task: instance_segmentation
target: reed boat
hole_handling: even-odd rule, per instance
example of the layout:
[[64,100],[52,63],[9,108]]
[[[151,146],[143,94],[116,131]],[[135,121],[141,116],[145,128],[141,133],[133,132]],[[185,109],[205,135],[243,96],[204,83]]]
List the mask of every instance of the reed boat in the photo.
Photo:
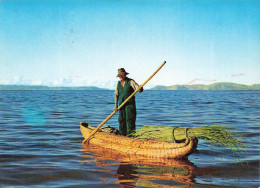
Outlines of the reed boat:
[[[95,146],[103,148],[107,150],[111,150],[126,155],[131,155],[150,158],[164,158],[171,159],[186,158],[192,153],[196,150],[198,142],[197,138],[186,138],[183,142],[179,143],[173,143],[160,141],[141,139],[118,135],[111,133],[104,132],[98,131],[83,145]],[[89,124],[85,122],[80,124],[80,129],[82,134],[85,139],[90,135],[95,128],[88,125]]]

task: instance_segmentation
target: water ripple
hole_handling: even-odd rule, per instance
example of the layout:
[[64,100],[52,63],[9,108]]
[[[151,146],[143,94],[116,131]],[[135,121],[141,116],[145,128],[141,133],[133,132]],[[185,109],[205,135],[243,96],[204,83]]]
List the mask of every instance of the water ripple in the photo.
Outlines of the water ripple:
[[[125,164],[117,165],[118,162],[107,160],[95,160],[95,154],[91,152],[82,152],[81,143],[83,139],[79,129],[79,122],[86,121],[93,126],[98,126],[114,109],[114,91],[0,91],[0,157],[1,171],[0,182],[1,186],[21,186],[44,187],[53,186],[72,187],[93,185],[97,186],[104,185],[113,187],[127,184],[128,179],[119,180],[119,170],[130,167]],[[233,131],[237,132],[236,136],[249,146],[246,156],[237,160],[229,150],[223,152],[223,148],[217,146],[213,147],[204,141],[200,141],[196,152],[190,156],[189,160],[197,166],[192,172],[192,176],[197,178],[192,180],[197,186],[219,185],[245,187],[257,187],[259,183],[259,138],[260,102],[259,91],[146,91],[136,95],[137,109],[137,127],[145,125],[154,125],[195,127],[216,124],[228,127]],[[143,172],[147,175],[156,175],[155,166],[135,166],[137,173],[133,172],[140,183],[144,183],[144,179],[137,175]],[[178,184],[164,176],[159,176],[163,179],[150,182],[146,179],[149,185],[158,186],[164,181],[169,185]],[[118,128],[118,113],[105,124]],[[231,166],[240,162],[248,164],[248,168],[233,167],[228,170],[225,166]],[[216,170],[230,172],[222,176]],[[213,177],[210,181],[207,177]],[[84,160],[89,162],[79,162]]]

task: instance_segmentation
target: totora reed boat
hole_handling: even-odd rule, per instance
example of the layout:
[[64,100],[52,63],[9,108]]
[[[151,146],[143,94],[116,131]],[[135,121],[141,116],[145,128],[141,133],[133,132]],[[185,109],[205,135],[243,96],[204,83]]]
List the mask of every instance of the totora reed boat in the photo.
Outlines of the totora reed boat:
[[[192,153],[196,150],[197,145],[198,141],[197,138],[186,138],[185,142],[179,143],[174,143],[159,141],[152,140],[138,139],[130,137],[122,136],[111,133],[103,132],[99,131],[87,141],[84,145],[94,146],[101,147],[107,150],[111,150],[111,152],[118,152],[124,155],[131,155],[150,158],[175,158],[173,159],[182,158],[186,158]],[[80,129],[84,138],[88,138],[88,137],[95,128],[90,126],[85,122],[81,122]]]

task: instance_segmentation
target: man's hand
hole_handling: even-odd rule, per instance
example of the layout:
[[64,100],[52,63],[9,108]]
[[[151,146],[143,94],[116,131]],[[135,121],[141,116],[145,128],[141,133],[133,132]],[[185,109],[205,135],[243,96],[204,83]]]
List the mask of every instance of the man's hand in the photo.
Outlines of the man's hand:
[[114,111],[117,112],[118,111],[118,107],[114,107]]
[[139,88],[139,92],[143,92],[143,87],[140,86]]

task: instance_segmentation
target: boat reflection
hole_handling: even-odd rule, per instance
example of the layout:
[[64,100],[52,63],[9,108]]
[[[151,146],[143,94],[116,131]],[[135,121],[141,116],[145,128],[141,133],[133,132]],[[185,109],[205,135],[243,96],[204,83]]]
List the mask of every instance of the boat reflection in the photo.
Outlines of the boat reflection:
[[[89,152],[93,152],[94,155],[86,155],[88,157],[93,157],[98,166],[108,172],[113,174],[110,178],[116,178],[119,180],[113,180],[113,183],[120,183],[123,187],[127,186],[150,187],[189,187],[195,183],[195,176],[193,171],[196,167],[195,165],[187,160],[161,159],[163,158],[144,158],[133,156],[128,156],[117,153],[112,150],[105,149],[87,145],[82,145],[83,151],[89,154]],[[114,167],[115,165],[119,166],[117,170],[112,170],[108,168]],[[87,160],[83,160],[80,162],[94,162]],[[103,179],[101,183],[105,183]],[[84,155],[80,156],[84,157]],[[113,161],[113,163],[110,162]]]

